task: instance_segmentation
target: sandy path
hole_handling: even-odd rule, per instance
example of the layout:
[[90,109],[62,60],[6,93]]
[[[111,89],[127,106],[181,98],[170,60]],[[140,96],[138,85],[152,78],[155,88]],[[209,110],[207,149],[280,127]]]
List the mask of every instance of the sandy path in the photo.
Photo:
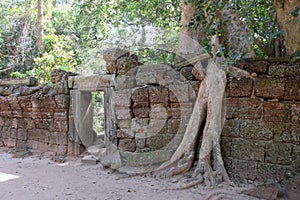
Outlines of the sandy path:
[[[35,155],[25,158],[10,158],[13,156],[7,153],[2,149],[0,149],[0,200],[9,200],[22,199],[27,200],[41,199],[45,200],[58,199],[82,200],[84,199],[91,200],[95,199],[103,200],[107,199],[112,200],[142,200],[191,199],[203,199],[211,194],[212,190],[201,186],[186,190],[169,190],[171,182],[169,179],[156,179],[149,177],[144,177],[138,176],[129,178],[117,173],[113,173],[108,169],[104,169],[100,164],[94,165],[82,164],[80,159],[70,158],[64,163],[56,163],[46,158]],[[235,190],[225,190],[230,193],[228,197],[223,199],[235,199],[238,195]],[[5,181],[3,176],[8,174],[18,176],[17,178]],[[240,195],[238,199],[254,199],[249,197],[243,198]],[[213,195],[210,199],[217,199],[217,192],[214,198]]]

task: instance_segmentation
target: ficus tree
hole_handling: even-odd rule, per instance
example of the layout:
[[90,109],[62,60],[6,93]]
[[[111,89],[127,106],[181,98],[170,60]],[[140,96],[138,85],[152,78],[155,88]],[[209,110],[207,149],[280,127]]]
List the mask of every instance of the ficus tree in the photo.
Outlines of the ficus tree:
[[[228,1],[210,0],[206,1],[190,0],[182,0],[182,10],[178,52],[175,62],[175,66],[189,65],[192,64],[198,70],[202,80],[193,111],[181,143],[169,161],[165,162],[158,170],[158,175],[169,176],[185,173],[193,168],[193,173],[195,180],[191,185],[197,184],[203,182],[210,186],[214,186],[217,180],[223,180],[230,184],[231,182],[225,168],[221,153],[220,138],[225,119],[225,97],[226,75],[251,77],[248,73],[232,66],[235,61],[245,58],[254,58],[255,54],[252,47],[258,43],[259,37],[254,38],[239,13],[236,6],[237,1]],[[286,19],[291,19],[290,15],[297,16],[290,12],[292,8],[297,7],[297,1],[290,1],[281,1],[278,9],[278,1],[273,1],[275,9],[283,12],[276,12],[277,17],[273,24],[283,27],[284,37],[278,39],[285,38],[285,46],[269,45],[269,48],[262,48],[266,55],[274,56],[291,55],[294,51],[299,50],[299,39],[295,40],[299,35],[299,28],[294,31],[291,24],[287,26]],[[198,43],[203,44],[211,58],[207,65],[202,61],[208,57],[201,56],[200,48],[192,43]],[[197,154],[197,144],[201,144],[199,154]],[[267,47],[267,41],[259,41],[261,46],[264,42]],[[290,9],[281,9],[287,4]],[[202,142],[198,143],[202,133]],[[197,164],[194,169],[194,163],[197,159]],[[294,32],[298,33],[298,36],[294,36]],[[272,38],[268,42],[273,42]],[[246,4],[246,1],[240,1]],[[295,26],[299,27],[299,23]],[[288,38],[293,35],[294,37]]]

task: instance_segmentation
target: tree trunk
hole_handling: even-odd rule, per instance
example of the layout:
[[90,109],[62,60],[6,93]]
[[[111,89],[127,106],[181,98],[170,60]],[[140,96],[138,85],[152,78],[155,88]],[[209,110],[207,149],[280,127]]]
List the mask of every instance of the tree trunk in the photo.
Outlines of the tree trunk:
[[[171,176],[184,173],[191,169],[195,160],[195,156],[198,156],[197,160],[198,160],[197,166],[194,171],[193,176],[197,178],[197,184],[203,181],[210,186],[214,186],[216,182],[216,179],[225,181],[230,183],[230,180],[225,168],[221,154],[220,141],[223,125],[225,121],[225,98],[226,76],[225,71],[226,67],[222,66],[220,60],[215,62],[211,58],[206,68],[204,64],[203,66],[199,58],[194,67],[204,76],[204,80],[201,83],[200,87],[191,117],[188,124],[182,141],[180,145],[173,155],[170,160],[161,165],[157,172],[159,175],[166,176]],[[199,44],[200,35],[197,29],[190,29],[184,25],[188,23],[194,16],[195,12],[194,5],[190,3],[186,5],[183,1],[183,10],[179,43],[179,55],[180,57],[185,54],[197,55],[200,49],[194,44],[192,42]],[[215,53],[219,46],[219,40],[217,36],[213,36],[211,42],[214,45],[212,53]],[[200,133],[203,133],[201,146],[199,155],[196,155],[196,151]],[[210,160],[213,155],[213,164]]]
[[[300,28],[300,21],[299,23],[300,18],[299,11],[296,11],[295,16],[292,15],[292,12],[297,8],[295,7],[300,6],[299,0],[272,0],[272,2],[276,12],[276,25],[277,23],[279,29],[284,31],[285,44],[286,52],[286,56],[290,56],[295,52],[300,49],[300,36],[299,32]],[[279,52],[276,54],[284,54],[284,52]],[[274,55],[277,56],[279,55]]]
[[38,50],[41,51],[43,47],[43,0],[38,0],[38,31],[37,38]]

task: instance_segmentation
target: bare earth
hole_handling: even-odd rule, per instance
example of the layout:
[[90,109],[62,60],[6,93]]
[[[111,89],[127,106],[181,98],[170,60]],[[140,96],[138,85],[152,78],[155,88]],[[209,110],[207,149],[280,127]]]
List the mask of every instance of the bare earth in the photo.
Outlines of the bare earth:
[[[45,157],[35,154],[31,156],[23,158],[12,158],[13,154],[9,154],[7,149],[0,149],[0,200],[12,200],[16,199],[29,200],[39,199],[48,200],[55,199],[85,200],[83,199],[91,200],[95,199],[103,200],[107,199],[112,200],[167,200],[180,199],[184,200],[191,199],[240,199],[251,200],[256,198],[240,194],[240,191],[246,188],[231,187],[229,186],[219,186],[218,188],[212,189],[202,186],[184,190],[175,190],[171,188],[178,188],[179,183],[173,179],[156,179],[151,177],[139,176],[131,177],[103,168],[101,164],[94,165],[82,164],[80,158],[67,158],[65,163],[61,163],[55,162]],[[9,176],[14,174],[14,178]]]

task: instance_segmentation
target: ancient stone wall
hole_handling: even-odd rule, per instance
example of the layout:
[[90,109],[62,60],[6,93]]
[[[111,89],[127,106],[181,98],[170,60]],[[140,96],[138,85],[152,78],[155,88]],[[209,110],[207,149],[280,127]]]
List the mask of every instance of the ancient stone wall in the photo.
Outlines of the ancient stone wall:
[[255,62],[242,63],[237,66],[251,73],[257,78],[244,78],[238,79],[229,77],[226,91],[227,97],[227,118],[222,135],[222,148],[227,168],[232,177],[251,181],[271,178],[280,179],[285,179],[300,170],[300,62],[292,64],[287,62],[283,63],[276,62],[254,61]]
[[72,144],[68,140],[68,125],[69,91],[67,85],[67,76],[60,76],[58,82],[53,86],[47,86],[25,85],[22,83],[19,85],[11,85],[4,81],[0,87],[0,146],[33,150],[41,152],[48,152],[54,155],[60,155],[73,154]]
[[[86,129],[92,123],[84,121],[90,100],[90,91],[104,91],[105,96],[106,126],[106,147],[109,152],[119,150],[118,156],[110,157],[115,161],[122,162],[129,167],[159,163],[169,158],[177,147],[185,131],[201,80],[191,66],[178,69],[167,65],[140,65],[135,56],[125,52],[121,55],[116,55],[116,52],[108,52],[104,57],[107,62],[108,73],[112,75],[103,75],[88,77],[73,77],[67,81],[67,75],[52,76],[56,84],[52,86],[26,86],[22,85],[0,86],[0,146],[29,148],[43,152],[51,152],[56,155],[72,155],[80,153],[79,143],[93,144],[93,139],[86,135],[81,138],[73,139],[81,134],[93,134],[90,127]],[[229,77],[226,90],[227,100],[227,118],[222,135],[222,151],[226,167],[232,178],[249,181],[272,179],[285,179],[300,171],[300,63],[261,61],[250,61],[236,65],[252,74],[252,78],[239,78]],[[74,114],[72,106],[76,106]],[[68,84],[71,89],[71,99]]]
[[[300,62],[296,63],[268,61],[249,61],[236,66],[249,72],[252,76],[248,78],[238,77],[240,78],[229,77],[226,90],[227,112],[227,118],[222,135],[222,152],[226,166],[232,178],[249,181],[272,179],[284,179],[299,173],[300,163]],[[124,70],[128,73],[119,74],[114,71],[119,78],[113,92],[112,103],[116,117],[116,142],[118,149],[124,152],[149,152],[164,148],[177,135],[183,134],[186,126],[178,128],[182,121],[181,117],[186,116],[183,125],[187,123],[190,116],[195,98],[191,93],[196,93],[201,82],[196,80],[197,73],[190,67],[185,67],[177,70],[181,76],[171,75],[173,81],[179,80],[183,75],[186,85],[171,88],[167,79],[168,70],[162,65],[145,65],[139,68],[133,65],[134,71]],[[178,92],[185,96],[186,100],[178,100],[174,94]],[[123,68],[116,61],[114,66],[109,62],[110,69]],[[137,159],[133,159],[132,165],[139,163]],[[161,157],[156,158],[161,161]]]

